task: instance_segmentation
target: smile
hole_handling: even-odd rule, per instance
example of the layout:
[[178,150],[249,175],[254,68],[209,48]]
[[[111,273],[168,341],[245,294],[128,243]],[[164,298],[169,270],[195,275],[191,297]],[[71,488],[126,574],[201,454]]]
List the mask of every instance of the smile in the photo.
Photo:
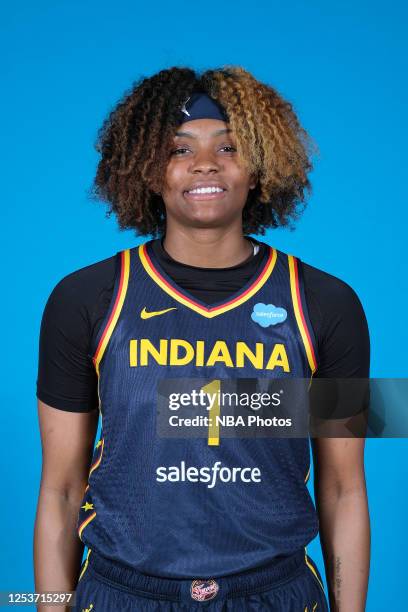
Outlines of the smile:
[[203,187],[201,188],[192,189],[187,192],[191,194],[200,193],[221,193],[225,190],[224,189],[217,187]]
[[201,187],[186,191],[184,193],[185,198],[190,201],[207,200],[221,199],[225,197],[226,190],[219,187],[210,186],[208,187]]

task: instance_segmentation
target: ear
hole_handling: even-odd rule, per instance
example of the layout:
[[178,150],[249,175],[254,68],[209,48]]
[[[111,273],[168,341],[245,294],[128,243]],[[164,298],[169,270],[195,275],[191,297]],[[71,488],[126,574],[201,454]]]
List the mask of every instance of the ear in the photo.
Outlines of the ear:
[[256,186],[258,182],[258,178],[256,174],[251,174],[250,180],[249,189],[254,189]]

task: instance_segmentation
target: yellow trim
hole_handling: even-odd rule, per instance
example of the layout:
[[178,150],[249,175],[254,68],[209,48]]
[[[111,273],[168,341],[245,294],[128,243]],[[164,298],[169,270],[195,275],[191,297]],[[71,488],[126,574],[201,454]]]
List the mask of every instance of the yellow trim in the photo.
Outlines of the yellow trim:
[[312,612],[314,612],[317,608],[318,604],[316,601],[312,609]]
[[103,341],[99,349],[95,359],[95,368],[99,377],[99,365],[103,356],[111,336],[118,320],[125,298],[128,286],[130,266],[130,250],[128,249],[124,251],[123,267],[124,265],[123,274],[123,282],[120,294],[117,299],[118,300],[116,306],[115,311],[107,329],[105,331]]
[[88,566],[88,562],[91,551],[91,549],[88,549],[88,551],[84,565],[79,577],[78,582],[80,581],[84,574]]
[[207,318],[211,318],[215,317],[241,305],[253,296],[266,282],[273,271],[277,258],[277,251],[271,247],[273,253],[270,261],[261,279],[255,283],[251,290],[242,297],[230,304],[220,308],[212,312],[205,309],[196,304],[190,302],[174,290],[165,284],[150,265],[144,253],[144,243],[139,246],[138,251],[141,262],[145,270],[155,283],[159,285],[165,292],[178,302]]
[[309,467],[305,478],[305,483],[307,483],[310,475],[310,471],[311,467],[309,463]]
[[306,564],[312,572],[316,578],[321,587],[324,593],[324,587],[316,572],[315,568],[310,563],[308,559],[306,547],[305,548],[305,560]]
[[295,271],[294,256],[288,254],[290,277],[290,284],[292,300],[296,319],[300,333],[302,338],[306,353],[309,365],[313,375],[316,370],[313,357],[313,353],[312,348],[309,342],[305,327],[304,327],[300,310],[301,306],[298,301],[298,298],[296,288],[296,282]]
[[[96,447],[94,449],[98,448],[100,443],[102,446],[98,459],[93,466],[91,465],[88,475],[88,483],[85,489],[84,496],[90,487],[89,479],[94,470],[98,468],[101,462],[103,454],[104,448],[103,425],[103,416],[101,410],[101,403],[99,393],[99,382],[100,380],[98,375],[97,387],[99,402],[99,407],[98,405],[101,421],[101,436]],[[88,517],[87,521],[82,524],[78,532],[79,537],[82,542],[82,537],[81,537],[83,530],[91,521],[96,515],[96,511]]]

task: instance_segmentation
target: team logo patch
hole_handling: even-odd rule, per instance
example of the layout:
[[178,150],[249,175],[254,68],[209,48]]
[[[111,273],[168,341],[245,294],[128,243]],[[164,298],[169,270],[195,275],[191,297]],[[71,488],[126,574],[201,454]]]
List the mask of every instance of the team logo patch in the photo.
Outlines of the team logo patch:
[[251,319],[260,325],[265,328],[270,326],[279,324],[284,322],[287,317],[287,313],[286,309],[270,304],[258,303],[254,305],[253,313],[252,311],[251,315]]
[[218,594],[219,586],[215,580],[211,579],[209,580],[194,580],[191,585],[191,596],[194,600],[199,601],[206,601],[214,598]]

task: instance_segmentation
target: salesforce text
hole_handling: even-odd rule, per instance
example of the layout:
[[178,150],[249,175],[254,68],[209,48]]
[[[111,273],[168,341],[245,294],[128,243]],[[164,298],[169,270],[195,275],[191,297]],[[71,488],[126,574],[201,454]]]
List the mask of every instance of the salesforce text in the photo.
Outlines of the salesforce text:
[[169,467],[161,466],[156,469],[156,479],[158,483],[169,482],[185,482],[187,481],[195,483],[199,482],[208,483],[207,488],[212,488],[217,484],[217,480],[224,483],[235,483],[238,481],[245,483],[261,483],[261,470],[257,467],[252,468],[248,467],[229,467],[225,466],[221,467],[221,462],[217,461],[212,467],[202,467],[198,468],[193,466],[186,467],[184,460],[179,466],[171,466]]

